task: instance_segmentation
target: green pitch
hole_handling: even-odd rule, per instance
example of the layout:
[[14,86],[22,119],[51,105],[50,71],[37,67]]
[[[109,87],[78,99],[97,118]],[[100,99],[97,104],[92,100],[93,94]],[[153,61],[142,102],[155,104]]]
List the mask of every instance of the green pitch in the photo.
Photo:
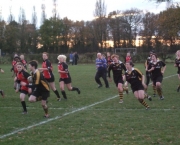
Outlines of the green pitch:
[[[13,86],[13,78],[11,77],[12,73],[10,71],[11,65],[1,65],[1,68],[4,69],[5,73],[0,75],[0,89],[3,89],[6,95],[4,99],[0,96],[0,145],[170,145],[180,145],[180,123],[179,119],[180,109],[180,93],[176,92],[177,85],[180,83],[176,74],[177,70],[172,64],[167,64],[167,68],[164,75],[163,86],[163,94],[165,99],[160,101],[158,97],[153,97],[151,102],[147,100],[146,101],[152,109],[146,110],[136,99],[130,91],[129,95],[124,94],[124,103],[119,105],[119,97],[114,83],[110,81],[110,88],[107,89],[103,86],[102,88],[98,89],[94,79],[95,71],[95,65],[89,65],[81,64],[76,66],[69,66],[70,74],[72,78],[72,86],[80,88],[82,94],[78,95],[76,91],[71,92],[66,89],[68,99],[66,102],[63,98],[61,102],[56,101],[55,95],[51,90],[51,95],[48,102],[50,118],[49,119],[43,118],[44,113],[42,108],[40,102],[32,103],[28,103],[28,97],[26,98],[26,102],[28,111],[28,115],[22,115],[22,109],[19,97],[19,93],[15,93]],[[56,87],[60,92],[58,80],[59,80],[59,75],[57,72],[57,64],[54,64],[54,73],[56,81]],[[144,73],[144,64],[136,64],[136,66]],[[148,91],[149,95],[153,94],[151,84]]]

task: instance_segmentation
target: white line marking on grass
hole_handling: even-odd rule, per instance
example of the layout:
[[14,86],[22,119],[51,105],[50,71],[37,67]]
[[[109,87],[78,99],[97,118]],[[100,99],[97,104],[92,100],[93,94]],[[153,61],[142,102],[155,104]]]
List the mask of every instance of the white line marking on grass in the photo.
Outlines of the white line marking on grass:
[[[15,134],[19,132],[27,130],[43,124],[45,124],[52,121],[59,119],[66,116],[77,112],[82,111],[93,106],[100,104],[113,99],[117,97],[119,95],[115,95],[115,96],[109,98],[102,101],[97,102],[87,106],[82,107],[70,112],[66,113],[61,116],[57,116],[53,118],[50,118],[44,121],[42,121],[36,124],[31,125],[27,127],[16,130],[10,133],[6,134],[0,136],[0,139],[2,139]],[[171,75],[166,77],[164,77],[164,79],[168,79],[169,78],[177,75],[176,73],[175,75]]]

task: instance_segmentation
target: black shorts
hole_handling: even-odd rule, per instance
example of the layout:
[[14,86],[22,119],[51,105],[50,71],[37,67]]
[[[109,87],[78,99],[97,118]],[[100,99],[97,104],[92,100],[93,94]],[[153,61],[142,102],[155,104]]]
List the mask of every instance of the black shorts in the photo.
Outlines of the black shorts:
[[122,76],[120,77],[114,77],[114,82],[116,85],[117,88],[119,83],[123,84],[125,82],[122,80]]
[[143,85],[137,85],[132,87],[131,85],[132,92],[134,93],[135,91],[144,90],[144,89]]
[[24,90],[20,90],[20,93],[22,93],[26,95],[28,94],[28,91]]
[[71,83],[71,78],[60,78],[59,81],[59,82],[63,81],[66,85],[67,84]]
[[55,79],[53,75],[52,74],[51,78],[47,78],[49,79],[45,78],[47,81],[48,82],[50,83],[55,81]]
[[50,92],[48,91],[46,91],[34,90],[31,95],[32,95],[38,98],[38,97],[42,96],[42,100],[48,100],[46,99],[50,96]]
[[156,82],[158,82],[162,83],[163,78],[162,74],[161,76],[159,76],[152,78],[153,84],[155,86],[156,86]]

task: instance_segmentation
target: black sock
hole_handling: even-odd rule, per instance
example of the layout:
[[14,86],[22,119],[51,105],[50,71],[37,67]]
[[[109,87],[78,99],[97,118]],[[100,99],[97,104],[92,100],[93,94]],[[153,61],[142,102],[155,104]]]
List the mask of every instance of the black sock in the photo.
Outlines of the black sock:
[[56,94],[57,98],[60,98],[59,92],[56,90],[53,92]]
[[24,111],[27,112],[26,105],[25,101],[21,101],[22,106]]
[[75,91],[76,90],[77,92],[78,88],[74,87],[73,86],[71,91]]
[[68,99],[67,98],[65,91],[61,91],[62,95],[63,95],[64,99]]

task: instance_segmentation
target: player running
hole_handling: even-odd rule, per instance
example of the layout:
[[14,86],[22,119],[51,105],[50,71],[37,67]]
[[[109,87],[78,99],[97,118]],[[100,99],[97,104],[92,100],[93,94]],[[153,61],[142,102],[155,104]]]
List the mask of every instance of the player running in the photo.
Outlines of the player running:
[[131,84],[131,88],[133,92],[134,95],[142,105],[146,107],[146,109],[149,109],[150,108],[148,104],[144,101],[145,97],[144,87],[145,88],[146,88],[146,84],[144,82],[145,78],[144,80],[144,75],[136,68],[132,67],[135,65],[131,62],[133,61],[128,61],[130,62],[126,62],[126,68],[127,70],[125,74],[124,78],[128,83],[125,83],[125,86],[129,85],[127,84],[129,83]]
[[157,59],[157,55],[156,54],[152,54],[152,60],[149,65],[149,69],[147,71],[152,73],[152,77],[153,85],[156,86],[156,89],[159,96],[162,101],[164,98],[163,94],[162,96],[162,91],[161,84],[163,79],[163,75],[165,71],[166,67],[166,64],[164,62]]
[[43,59],[42,68],[38,68],[38,69],[43,72],[43,75],[45,79],[46,79],[49,84],[51,89],[53,90],[57,97],[57,101],[61,101],[61,99],[59,93],[56,88],[55,85],[55,81],[54,74],[52,72],[52,65],[49,59],[48,58],[48,54],[47,52],[43,52],[42,57]]
[[64,89],[65,84],[66,86],[67,87],[69,91],[77,91],[79,95],[80,93],[80,92],[79,88],[73,87],[71,85],[71,78],[68,68],[68,66],[66,62],[66,56],[64,55],[59,55],[57,58],[59,62],[58,65],[58,71],[60,75],[59,83],[62,95],[63,95],[64,99],[67,99],[66,93]]
[[[119,60],[119,56],[114,54],[111,56],[111,57],[113,61],[114,62],[110,64],[108,68],[108,73],[109,81],[111,81],[110,72],[112,69],[114,82],[115,83],[118,90],[120,99],[119,103],[123,103],[123,79],[122,75],[123,71],[126,72],[126,68],[124,64]],[[127,89],[126,90],[127,92]]]

